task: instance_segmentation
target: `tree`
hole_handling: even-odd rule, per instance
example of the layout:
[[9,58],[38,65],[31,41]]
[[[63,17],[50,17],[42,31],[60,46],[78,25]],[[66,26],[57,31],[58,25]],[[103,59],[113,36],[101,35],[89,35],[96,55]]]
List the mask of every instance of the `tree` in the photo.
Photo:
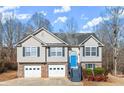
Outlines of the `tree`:
[[36,14],[35,12],[29,20],[27,24],[27,25],[31,25],[30,26],[33,30],[36,29],[43,27],[47,29],[48,31],[52,31],[52,26],[49,20],[45,18],[43,14],[41,13],[36,12]]
[[1,21],[1,18],[0,20],[0,65],[3,66],[4,65],[3,58],[4,60],[3,53],[3,25]]
[[14,18],[15,29],[14,34],[15,32],[14,40],[15,38],[15,43],[19,42],[23,37],[24,29],[24,25],[19,21],[21,20],[15,19]]
[[14,62],[16,58],[16,53],[15,44],[22,38],[23,32],[22,33],[23,29],[23,25],[19,20],[14,17],[14,13],[13,15],[8,17],[8,18],[5,19],[5,23],[3,24],[4,32],[3,31],[4,39],[4,47],[6,47],[7,53],[6,52],[7,56],[7,61],[10,62]]
[[15,42],[14,35],[15,37],[15,31],[14,33],[15,29],[14,26],[15,28],[14,24],[15,26],[14,21],[12,18],[8,18],[7,20],[6,18],[6,21],[4,25],[4,35],[5,39],[4,37],[4,43],[7,48],[8,56],[8,61],[11,62],[13,58],[13,54],[14,50],[13,52],[13,46]]
[[104,45],[102,52],[103,58],[103,63],[102,61],[103,65],[102,63],[103,66],[106,70],[111,72],[113,68],[113,61],[112,63],[113,59],[113,54],[112,50],[113,52],[112,46],[112,42],[111,41],[112,37],[111,30],[108,29],[105,23],[106,22],[103,22],[101,23],[96,27],[97,29],[95,33],[96,33],[96,34],[102,42]]
[[[73,18],[69,18],[64,25],[64,28],[66,29],[64,29],[69,43],[73,45],[74,44],[78,44],[78,40],[76,40],[75,35],[75,34],[78,30],[78,26],[76,20]],[[72,42],[73,41],[75,42]]]
[[[120,33],[122,33],[123,29],[122,31],[123,27],[123,19],[122,21],[123,17],[122,16],[124,9],[123,7],[106,7],[106,12],[104,17],[103,18],[103,24],[102,28],[103,27],[102,29],[104,34],[102,34],[106,37],[107,35],[107,40],[104,38],[105,43],[109,43],[109,44],[111,47],[113,51],[113,58],[114,70],[114,74],[117,75],[117,63],[119,62],[117,62],[119,51],[119,42],[121,38],[122,37]],[[108,18],[107,19],[107,20],[104,19]],[[104,28],[106,29],[103,29]]]
[[0,47],[2,47],[3,35],[2,37],[3,33],[3,26],[1,20],[0,21]]

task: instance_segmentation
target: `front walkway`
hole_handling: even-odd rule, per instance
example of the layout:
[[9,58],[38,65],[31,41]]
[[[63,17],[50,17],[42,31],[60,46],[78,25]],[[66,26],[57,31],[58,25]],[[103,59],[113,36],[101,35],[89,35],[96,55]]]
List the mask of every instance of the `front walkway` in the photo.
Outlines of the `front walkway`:
[[35,78],[31,79],[31,78],[26,79],[22,78],[17,78],[12,80],[1,82],[0,81],[0,86],[81,86],[84,84],[81,82],[72,82],[66,78],[58,78],[54,79],[56,78],[43,79],[39,78]]

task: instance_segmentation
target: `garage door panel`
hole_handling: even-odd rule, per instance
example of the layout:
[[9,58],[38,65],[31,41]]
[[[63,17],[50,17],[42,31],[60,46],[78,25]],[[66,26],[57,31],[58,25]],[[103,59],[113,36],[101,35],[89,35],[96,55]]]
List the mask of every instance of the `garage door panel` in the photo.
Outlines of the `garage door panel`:
[[31,65],[33,66],[24,66],[24,76],[27,77],[41,77],[41,66],[35,66]]
[[49,69],[48,67],[49,71],[48,69],[49,73],[49,77],[65,77],[65,65],[49,65]]

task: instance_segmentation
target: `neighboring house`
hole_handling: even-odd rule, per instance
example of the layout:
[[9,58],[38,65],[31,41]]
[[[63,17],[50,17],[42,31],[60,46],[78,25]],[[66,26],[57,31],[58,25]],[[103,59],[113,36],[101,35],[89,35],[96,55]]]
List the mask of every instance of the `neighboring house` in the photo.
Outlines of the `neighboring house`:
[[[69,56],[72,55],[74,52],[77,56],[77,62],[81,64],[83,68],[88,68],[101,67],[102,65],[102,49],[103,45],[99,40],[94,33],[75,33],[75,37],[74,37],[72,42],[68,42],[66,34],[62,33],[52,33],[43,28],[40,29],[36,30],[36,31],[20,41],[17,45],[17,53],[18,71],[18,77],[41,77],[45,78],[50,77],[64,77],[68,75],[68,72]],[[77,42],[74,41],[76,40]]]

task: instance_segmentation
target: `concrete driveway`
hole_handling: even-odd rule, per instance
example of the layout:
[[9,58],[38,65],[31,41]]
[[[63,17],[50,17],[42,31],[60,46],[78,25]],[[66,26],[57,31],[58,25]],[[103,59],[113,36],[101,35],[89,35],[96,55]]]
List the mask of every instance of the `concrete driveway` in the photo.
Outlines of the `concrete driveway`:
[[33,78],[26,78],[28,79],[22,78],[17,78],[15,79],[2,82],[0,82],[0,86],[81,86],[84,84],[81,82],[72,82],[66,78],[51,78],[47,79],[35,78],[31,79]]

